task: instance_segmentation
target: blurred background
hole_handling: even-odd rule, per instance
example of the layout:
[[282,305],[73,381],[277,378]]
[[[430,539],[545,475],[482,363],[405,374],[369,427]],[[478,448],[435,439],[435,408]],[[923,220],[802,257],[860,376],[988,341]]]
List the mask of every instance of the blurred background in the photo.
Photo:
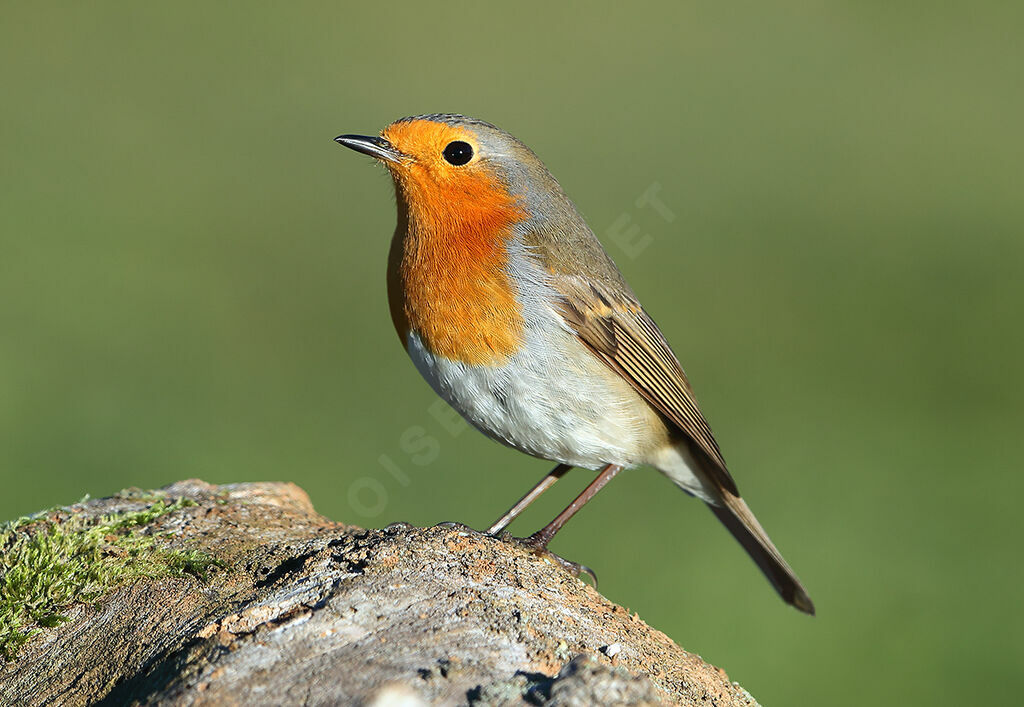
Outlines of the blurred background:
[[[341,132],[374,133],[398,116],[460,111],[499,124],[533,147],[571,195],[679,354],[746,499],[807,585],[819,609],[813,620],[783,605],[743,552],[705,509],[649,469],[621,476],[559,534],[552,549],[598,569],[602,592],[726,671],[766,705],[977,704],[1011,701],[1024,689],[1020,559],[1024,277],[1022,4],[747,2],[563,7],[520,3],[507,9],[392,3],[381,9],[332,3],[7,3],[0,34],[0,519],[133,486],[156,487],[190,476],[213,482],[292,480],[307,490],[321,513],[364,526],[456,520],[484,528],[550,468],[461,427],[408,362],[389,321],[383,270],[395,218],[391,182],[381,168],[330,141]],[[561,509],[592,476],[575,470],[511,529],[528,535]]]

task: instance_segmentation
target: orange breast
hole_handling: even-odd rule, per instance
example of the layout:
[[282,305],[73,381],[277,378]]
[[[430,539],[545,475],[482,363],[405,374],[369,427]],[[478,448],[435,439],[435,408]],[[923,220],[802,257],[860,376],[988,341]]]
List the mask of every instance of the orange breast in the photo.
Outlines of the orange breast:
[[432,179],[419,179],[414,171],[397,179],[399,221],[389,259],[388,280],[392,317],[404,344],[410,330],[417,333],[429,351],[449,359],[477,365],[498,365],[519,349],[523,339],[523,320],[513,285],[505,271],[508,260],[507,245],[512,225],[525,215],[503,187],[481,173],[470,173],[464,178],[440,183]]

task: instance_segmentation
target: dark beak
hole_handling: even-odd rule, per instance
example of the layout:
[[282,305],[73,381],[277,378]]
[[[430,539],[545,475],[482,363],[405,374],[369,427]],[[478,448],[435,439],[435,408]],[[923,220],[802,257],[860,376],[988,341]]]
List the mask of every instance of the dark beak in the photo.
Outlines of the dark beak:
[[346,134],[334,138],[335,141],[344,146],[359,152],[387,162],[398,163],[406,160],[407,156],[400,152],[388,141],[380,137]]

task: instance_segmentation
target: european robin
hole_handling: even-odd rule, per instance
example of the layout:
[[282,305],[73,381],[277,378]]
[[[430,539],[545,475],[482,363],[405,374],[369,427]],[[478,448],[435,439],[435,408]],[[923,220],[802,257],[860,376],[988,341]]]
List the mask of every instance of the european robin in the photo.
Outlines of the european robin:
[[747,551],[784,600],[804,612],[814,614],[812,600],[741,497],[682,368],[667,341],[554,177],[528,147],[494,125],[458,114],[432,114],[399,119],[376,136],[341,135],[335,141],[379,160],[392,175],[397,197],[397,226],[391,243],[387,277],[391,316],[399,337],[418,370],[438,394],[484,434],[517,450],[560,464],[486,531],[496,536],[536,498],[573,466],[601,471],[594,481],[553,521],[524,542],[542,552],[560,527],[622,469],[646,464],[657,469],[687,493],[704,501]]

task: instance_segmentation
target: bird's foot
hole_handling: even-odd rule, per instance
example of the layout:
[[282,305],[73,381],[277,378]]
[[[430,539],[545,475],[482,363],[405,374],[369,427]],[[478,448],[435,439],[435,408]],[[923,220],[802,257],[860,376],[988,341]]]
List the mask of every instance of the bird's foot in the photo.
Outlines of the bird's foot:
[[579,578],[584,575],[590,578],[590,584],[596,589],[598,585],[598,579],[594,570],[586,565],[566,559],[550,551],[542,541],[534,536],[523,538],[513,537],[505,533],[499,539],[514,542],[539,557],[550,560],[562,568],[574,577]]
[[482,534],[506,542],[510,542],[520,546],[537,556],[551,561],[576,578],[583,576],[589,577],[591,585],[596,589],[598,585],[598,579],[594,570],[586,565],[568,560],[550,551],[546,546],[546,542],[535,536],[524,538],[515,537],[506,531],[490,534],[476,530],[460,522],[449,521],[436,524],[435,527],[455,530],[470,534]]
[[456,530],[462,532],[476,534],[480,534],[480,532],[460,522],[454,521],[448,521],[439,523],[432,527],[438,528],[442,528]]

